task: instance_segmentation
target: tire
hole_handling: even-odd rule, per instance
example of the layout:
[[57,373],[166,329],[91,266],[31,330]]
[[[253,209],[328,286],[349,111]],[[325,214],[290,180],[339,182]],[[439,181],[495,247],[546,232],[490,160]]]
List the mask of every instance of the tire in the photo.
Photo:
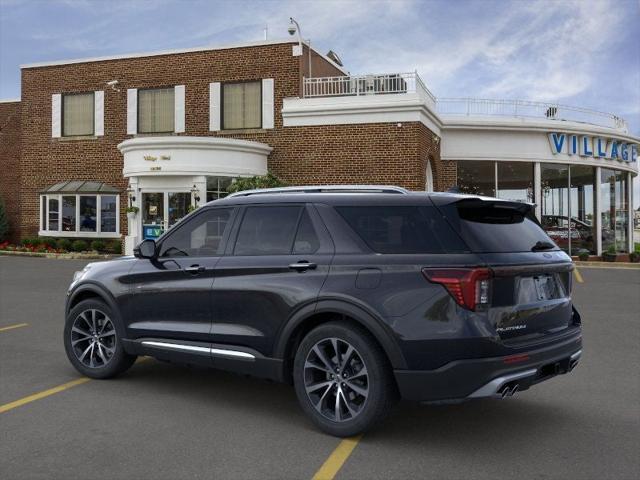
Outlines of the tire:
[[[362,433],[382,421],[390,411],[398,398],[397,389],[387,357],[372,336],[365,330],[357,325],[340,322],[331,322],[319,326],[306,335],[297,349],[294,361],[294,385],[298,399],[303,410],[321,430],[338,437],[347,437]],[[340,355],[335,355],[336,347]],[[340,364],[345,368],[340,371]]]
[[65,322],[64,335],[64,345],[67,356],[74,367],[82,374],[95,379],[103,379],[115,377],[130,368],[138,357],[125,353],[121,339],[122,326],[117,323],[118,319],[109,306],[103,301],[96,299],[89,299],[82,301],[70,310]]

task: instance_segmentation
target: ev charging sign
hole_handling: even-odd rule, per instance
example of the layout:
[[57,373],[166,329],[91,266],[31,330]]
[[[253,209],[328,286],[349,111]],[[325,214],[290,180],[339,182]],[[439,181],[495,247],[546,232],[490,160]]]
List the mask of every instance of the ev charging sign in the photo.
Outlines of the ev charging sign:
[[548,134],[551,150],[554,155],[560,154],[575,155],[583,157],[589,157],[626,162],[637,162],[638,154],[638,145],[633,143],[627,143],[614,139],[584,135],[579,135],[554,132]]

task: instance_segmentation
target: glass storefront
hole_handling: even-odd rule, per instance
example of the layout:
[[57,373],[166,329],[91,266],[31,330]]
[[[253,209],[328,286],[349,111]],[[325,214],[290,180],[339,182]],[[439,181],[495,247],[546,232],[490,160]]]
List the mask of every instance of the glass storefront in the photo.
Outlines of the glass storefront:
[[471,194],[495,197],[495,183],[496,179],[495,162],[491,161],[459,161],[457,165],[457,185],[459,193]]
[[602,233],[602,249],[604,253],[611,249],[617,252],[628,252],[628,246],[629,216],[628,193],[628,176],[626,172],[617,171],[601,168],[600,190]]
[[596,166],[540,163],[540,191],[536,192],[534,186],[535,162],[458,161],[457,189],[461,193],[493,196],[507,200],[533,202],[539,204],[540,221],[547,234],[566,252],[575,255],[584,250],[596,255],[598,248],[598,224],[596,217],[596,203],[600,201],[602,252],[613,249],[617,252],[627,252],[629,243],[629,174],[623,171],[601,168],[601,179],[596,178]]
[[534,164],[530,162],[497,162],[497,198],[513,201],[528,202],[534,202]]
[[569,225],[568,221],[569,209],[569,166],[557,164],[541,164],[541,223],[546,232],[553,241],[561,248],[566,251],[569,251]]

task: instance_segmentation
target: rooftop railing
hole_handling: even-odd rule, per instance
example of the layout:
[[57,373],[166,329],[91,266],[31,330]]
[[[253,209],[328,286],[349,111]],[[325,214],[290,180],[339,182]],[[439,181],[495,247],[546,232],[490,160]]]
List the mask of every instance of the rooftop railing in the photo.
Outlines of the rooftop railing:
[[303,98],[332,97],[340,97],[415,93],[421,95],[439,114],[448,115],[481,116],[498,116],[522,118],[536,118],[563,121],[572,121],[628,131],[628,125],[624,119],[613,114],[555,103],[520,100],[502,100],[467,98],[436,98],[428,89],[415,71],[407,73],[377,74],[364,75],[305,78],[303,82]]
[[564,105],[556,103],[538,102],[522,100],[500,100],[469,98],[438,98],[437,103],[437,113],[445,115],[481,116],[504,116],[530,118],[537,118],[554,120],[579,122],[627,131],[628,127],[627,123],[624,119],[612,114],[589,109]]
[[417,72],[407,73],[377,74],[351,76],[319,77],[305,78],[303,83],[304,87],[303,94],[305,98],[372,95],[417,93],[425,95],[434,103],[435,98],[422,81]]

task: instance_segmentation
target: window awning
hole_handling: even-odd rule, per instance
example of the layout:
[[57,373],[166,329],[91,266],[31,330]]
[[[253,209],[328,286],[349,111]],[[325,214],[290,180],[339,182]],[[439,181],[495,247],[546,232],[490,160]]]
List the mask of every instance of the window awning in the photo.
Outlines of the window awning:
[[52,193],[61,194],[116,194],[120,193],[120,189],[114,187],[102,182],[90,181],[84,181],[70,180],[72,181],[61,182],[53,185],[41,191],[42,194]]

